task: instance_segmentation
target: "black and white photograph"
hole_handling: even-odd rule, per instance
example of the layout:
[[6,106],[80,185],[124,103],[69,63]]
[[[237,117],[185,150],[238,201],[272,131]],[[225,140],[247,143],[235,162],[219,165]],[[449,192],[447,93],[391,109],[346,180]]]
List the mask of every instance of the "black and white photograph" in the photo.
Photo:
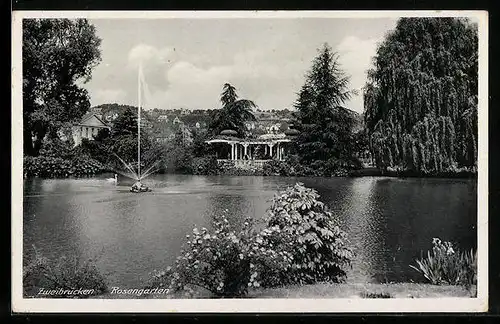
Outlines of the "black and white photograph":
[[484,11],[237,11],[134,11],[13,11],[12,26],[12,311],[33,312],[484,312],[488,311],[488,137],[488,14]]

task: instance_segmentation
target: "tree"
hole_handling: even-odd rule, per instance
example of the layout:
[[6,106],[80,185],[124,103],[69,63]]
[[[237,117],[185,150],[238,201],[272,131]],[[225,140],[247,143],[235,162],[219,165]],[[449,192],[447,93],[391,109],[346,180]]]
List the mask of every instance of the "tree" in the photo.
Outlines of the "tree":
[[298,98],[295,104],[296,111],[294,125],[300,132],[296,139],[297,151],[302,161],[308,163],[319,160],[324,161],[334,159],[347,161],[352,158],[352,132],[355,120],[353,112],[341,106],[351,97],[353,91],[348,89],[349,78],[340,68],[338,60],[338,54],[334,52],[328,44],[324,44],[318,55],[313,61],[312,69],[307,73],[305,83],[298,94]]
[[368,81],[364,89],[365,122],[370,138],[372,153],[379,167],[392,167],[426,173],[431,173],[455,170],[461,168],[476,169],[477,163],[478,46],[477,26],[464,19],[450,18],[401,18],[394,29],[379,46],[373,61],[374,66],[368,73]]
[[37,155],[41,147],[43,138],[48,134],[54,138],[61,127],[70,125],[83,116],[90,106],[87,91],[79,86],[81,82],[85,83],[90,80],[92,70],[101,60],[99,48],[101,41],[96,35],[95,28],[85,19],[23,19],[23,106],[24,148],[25,154]]
[[[132,135],[136,137],[138,133],[137,118],[137,114],[130,108],[124,108],[122,112],[116,119],[113,123],[112,131],[111,132],[113,137],[124,135]],[[141,133],[142,136],[142,130]]]
[[257,107],[253,101],[244,99],[238,99],[235,87],[227,83],[223,85],[223,90],[221,97],[222,108],[213,112],[212,115],[212,120],[209,126],[210,133],[214,136],[219,134],[222,130],[227,129],[235,130],[241,138],[246,136],[246,132],[245,121],[255,121],[256,119],[252,110]]

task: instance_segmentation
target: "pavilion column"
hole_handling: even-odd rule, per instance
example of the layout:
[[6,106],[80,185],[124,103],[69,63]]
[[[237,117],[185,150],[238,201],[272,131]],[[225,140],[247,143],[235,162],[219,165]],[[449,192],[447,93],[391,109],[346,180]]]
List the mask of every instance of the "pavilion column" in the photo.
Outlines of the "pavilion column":
[[231,152],[230,159],[233,160],[234,160],[234,143],[229,144],[231,145]]
[[247,155],[247,152],[248,144],[243,144],[244,151],[243,155],[244,159]]
[[272,160],[273,158],[273,144],[268,144],[269,148],[269,154]]

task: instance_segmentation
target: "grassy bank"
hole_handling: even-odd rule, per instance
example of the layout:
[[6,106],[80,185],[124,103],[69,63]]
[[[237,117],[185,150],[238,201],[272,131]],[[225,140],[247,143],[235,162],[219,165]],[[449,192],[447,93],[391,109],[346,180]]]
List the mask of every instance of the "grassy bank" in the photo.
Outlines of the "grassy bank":
[[[470,291],[462,286],[452,285],[438,285],[411,283],[373,284],[347,284],[317,283],[319,284],[286,286],[279,288],[257,289],[250,290],[247,298],[347,298],[351,299],[364,298],[438,298],[447,297],[470,298],[475,297],[475,286]],[[162,294],[137,296],[106,293],[102,295],[93,297],[99,299],[127,299],[131,298],[148,299],[161,299],[184,298],[187,297],[179,294]],[[212,298],[211,293],[200,289],[196,291],[192,298]]]

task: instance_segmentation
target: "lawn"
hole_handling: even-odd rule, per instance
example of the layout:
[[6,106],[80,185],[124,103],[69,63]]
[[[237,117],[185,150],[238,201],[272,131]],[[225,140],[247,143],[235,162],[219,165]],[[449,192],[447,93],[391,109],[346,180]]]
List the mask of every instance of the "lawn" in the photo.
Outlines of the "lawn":
[[[257,289],[250,290],[246,298],[347,298],[351,299],[364,298],[429,298],[452,297],[459,297],[468,298],[475,297],[475,286],[470,291],[461,286],[445,285],[438,285],[411,283],[370,284],[349,284],[320,283],[309,285],[295,285],[277,288]],[[103,295],[94,297],[101,299],[157,299],[186,298],[178,294],[166,294],[136,296],[126,295],[120,295],[107,293]],[[199,290],[194,298],[211,298],[209,293]]]

